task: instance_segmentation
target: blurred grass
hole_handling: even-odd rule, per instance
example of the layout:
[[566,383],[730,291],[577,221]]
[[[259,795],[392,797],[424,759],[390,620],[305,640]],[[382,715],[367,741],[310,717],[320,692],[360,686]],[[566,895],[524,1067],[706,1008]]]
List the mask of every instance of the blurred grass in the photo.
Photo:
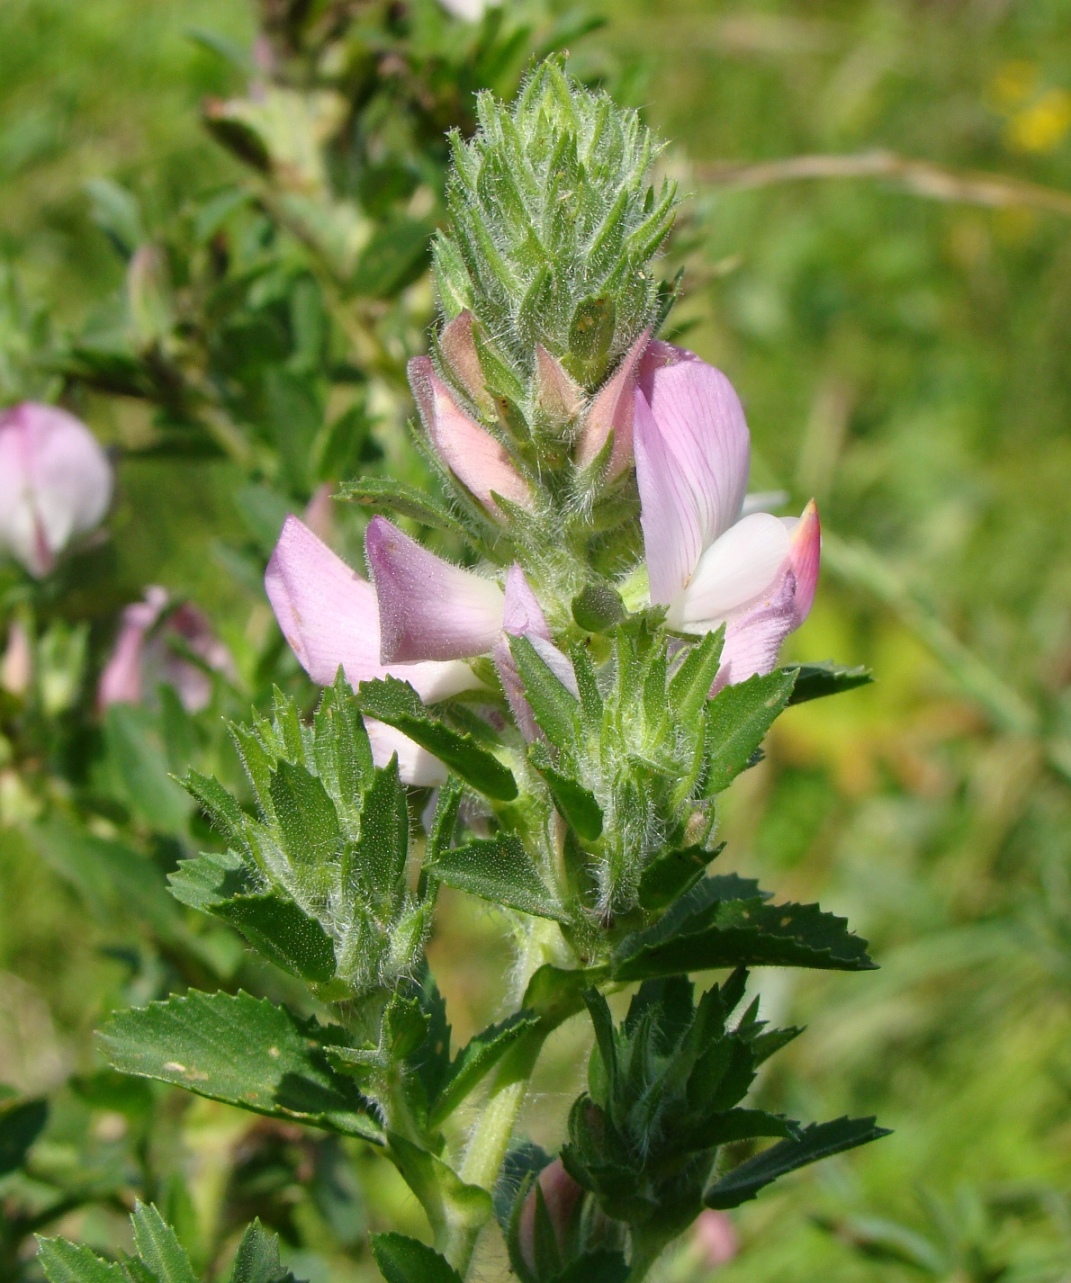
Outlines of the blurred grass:
[[[603,0],[610,26],[577,50],[577,61],[631,67],[635,95],[672,144],[668,157],[695,195],[682,229],[689,345],[725,368],[745,399],[756,446],[756,487],[786,486],[796,507],[817,494],[827,528],[842,540],[864,542],[892,577],[1031,713],[1044,737],[1071,729],[1071,527],[1067,521],[1071,452],[1071,220],[1056,213],[926,200],[873,178],[793,182],[735,192],[703,185],[703,166],[816,153],[856,153],[878,148],[960,169],[982,169],[1071,192],[1071,4],[1064,0],[816,0],[812,3]],[[761,977],[759,987],[772,1018],[811,1025],[760,1089],[770,1104],[808,1117],[875,1111],[897,1134],[871,1149],[827,1164],[739,1213],[744,1252],[721,1278],[782,1283],[912,1278],[1066,1280],[1071,1252],[1071,792],[1047,764],[1040,737],[1008,725],[955,670],[935,659],[915,615],[831,557],[814,617],[792,643],[793,656],[873,664],[880,680],[871,689],[791,711],[776,728],[767,761],[734,787],[724,816],[729,860],[791,896],[821,899],[871,938],[883,970],[874,977]],[[182,33],[200,24],[242,40],[250,28],[245,2],[9,0],[0,12],[0,246],[64,318],[85,312],[117,274],[80,186],[101,173],[132,182],[162,214],[180,200],[191,171],[206,185],[227,166],[194,123],[199,97],[225,88],[230,72]],[[77,921],[77,907],[53,884],[5,854],[0,964],[50,1000],[62,1040],[86,1057],[79,997],[91,1013],[110,991],[85,945],[56,970],[50,944]],[[232,518],[222,477],[202,492],[169,493],[165,471],[128,474],[122,515],[132,580],[150,575],[222,606],[226,590],[202,550]],[[460,906],[436,946],[463,1028],[487,1012],[485,955],[499,935],[493,915]],[[895,1218],[946,1253],[929,1273],[861,1251],[853,1217]],[[550,1051],[529,1125],[548,1144],[560,1125],[560,1085],[580,1050],[571,1035]],[[664,1276],[700,1278],[693,1260],[681,1255]]]

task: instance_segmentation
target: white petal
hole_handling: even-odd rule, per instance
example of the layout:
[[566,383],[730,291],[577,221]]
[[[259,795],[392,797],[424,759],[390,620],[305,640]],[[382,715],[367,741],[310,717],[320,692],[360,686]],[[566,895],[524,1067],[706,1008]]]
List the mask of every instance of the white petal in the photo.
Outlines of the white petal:
[[731,527],[702,554],[691,582],[673,601],[667,619],[671,626],[690,632],[705,632],[717,627],[729,614],[763,595],[778,578],[786,566],[790,553],[790,535],[781,519],[761,513],[744,518]]

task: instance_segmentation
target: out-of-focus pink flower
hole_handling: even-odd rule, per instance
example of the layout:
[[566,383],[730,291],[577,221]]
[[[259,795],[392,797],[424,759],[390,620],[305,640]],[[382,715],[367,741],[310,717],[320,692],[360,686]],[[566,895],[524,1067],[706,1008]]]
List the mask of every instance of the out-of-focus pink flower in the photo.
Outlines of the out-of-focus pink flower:
[[536,1256],[536,1217],[539,1193],[541,1193],[547,1216],[560,1252],[565,1255],[571,1229],[584,1193],[583,1189],[567,1172],[560,1159],[555,1159],[540,1172],[536,1182],[531,1188],[520,1211],[517,1230],[517,1246],[526,1265],[534,1275],[539,1271]]
[[504,515],[494,498],[495,494],[522,507],[531,508],[533,501],[530,488],[517,470],[501,442],[463,411],[437,373],[429,357],[416,357],[409,362],[408,371],[410,385],[417,402],[423,424],[433,447],[446,466],[494,518],[502,519]]
[[33,680],[33,650],[30,635],[24,624],[16,619],[10,625],[6,648],[0,666],[0,687],[15,695],[23,695],[28,691]]
[[693,1240],[703,1264],[711,1268],[716,1268],[733,1260],[739,1252],[739,1240],[732,1222],[725,1212],[706,1209],[697,1218],[692,1230]]
[[38,579],[52,572],[57,555],[77,536],[91,531],[103,518],[111,499],[113,484],[112,469],[102,448],[85,425],[58,407],[31,402],[24,402],[0,413],[0,546],[22,563]]
[[119,633],[111,656],[100,677],[97,695],[98,706],[102,709],[116,703],[140,703],[145,696],[161,684],[173,686],[187,712],[197,712],[211,702],[212,680],[209,674],[181,653],[175,643],[179,643],[211,669],[229,675],[233,674],[233,660],[225,645],[215,636],[206,617],[194,606],[184,603],[169,610],[169,595],[160,586],[149,586],[143,600],[125,608]]
[[820,552],[820,530],[817,510],[811,502],[800,519],[782,519],[763,512],[742,515],[749,469],[750,441],[742,408],[726,376],[687,351],[654,341],[645,352],[634,397],[634,440],[642,524],[652,603],[667,606],[667,623],[682,632],[702,634],[726,624],[726,641],[717,686],[771,671],[784,638],[804,621],[813,602]]

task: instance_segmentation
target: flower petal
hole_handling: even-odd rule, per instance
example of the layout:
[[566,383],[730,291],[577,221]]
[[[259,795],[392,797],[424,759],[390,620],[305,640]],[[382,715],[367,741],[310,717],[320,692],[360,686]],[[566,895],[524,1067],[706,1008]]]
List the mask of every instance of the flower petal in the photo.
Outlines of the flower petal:
[[107,456],[88,428],[73,416],[54,406],[25,401],[0,415],[0,542],[38,578],[51,570],[56,555],[76,536],[92,530],[103,518],[111,499],[113,479]]
[[[520,566],[515,562],[507,572],[502,630],[504,634],[515,636],[542,637],[549,641],[550,634],[543,611]],[[525,738],[530,741],[539,736],[539,728],[525,694],[507,636],[499,636],[493,650],[493,658],[508,701],[518,726]]]
[[741,609],[728,621],[721,665],[714,687],[715,692],[727,684],[740,682],[757,673],[767,674],[776,666],[780,649],[786,637],[804,622],[813,602],[820,555],[820,526],[816,505],[811,501],[799,520],[784,521],[783,525],[789,533],[789,556],[787,564],[773,586],[760,600]]
[[[685,543],[672,558],[660,557],[659,573],[652,573],[652,601],[667,602],[684,584],[678,568],[687,561],[685,575],[693,571],[701,551],[715,541],[740,515],[749,470],[750,442],[742,407],[728,379],[719,371],[683,349],[657,341],[648,345],[640,368],[638,387],[647,403],[663,447],[659,455],[661,466],[672,473],[659,484],[651,499],[659,505],[659,497],[687,505],[688,511],[676,520]],[[637,441],[637,472],[642,506],[646,507],[644,488],[652,489],[652,479],[641,475]],[[648,420],[648,461],[653,458]]]
[[505,447],[493,436],[468,416],[457,404],[446,385],[436,373],[429,357],[418,357],[409,362],[408,371],[410,386],[417,401],[423,423],[435,450],[454,476],[495,516],[503,515],[494,500],[493,492],[524,508],[532,508],[532,495],[527,484],[516,470]]
[[101,710],[115,703],[139,703],[143,693],[142,666],[147,636],[167,607],[168,598],[165,590],[158,586],[151,586],[145,590],[145,600],[133,603],[123,610],[121,626],[111,655],[100,675],[97,690],[97,706]]
[[641,362],[650,344],[650,330],[645,330],[626,354],[611,377],[596,394],[585,418],[577,445],[576,462],[581,468],[593,464],[613,430],[614,440],[606,476],[611,479],[626,469],[633,459],[634,392]]
[[379,606],[381,661],[385,663],[461,659],[490,652],[502,629],[504,600],[502,591],[491,581],[439,558],[406,535],[383,516],[373,517],[366,534],[366,552]]
[[702,553],[691,580],[683,591],[673,599],[666,621],[673,627],[689,632],[710,632],[734,612],[768,592],[789,565],[791,542],[789,532],[781,520],[769,514],[759,513],[744,518],[732,526]]
[[295,517],[288,517],[266,572],[264,586],[286,640],[313,681],[325,686],[333,682],[340,664],[351,686],[355,688],[363,681],[391,675],[410,682],[424,700],[432,702],[481,685],[468,665],[458,661],[384,665],[380,661],[380,629],[376,594],[371,584],[356,574]]

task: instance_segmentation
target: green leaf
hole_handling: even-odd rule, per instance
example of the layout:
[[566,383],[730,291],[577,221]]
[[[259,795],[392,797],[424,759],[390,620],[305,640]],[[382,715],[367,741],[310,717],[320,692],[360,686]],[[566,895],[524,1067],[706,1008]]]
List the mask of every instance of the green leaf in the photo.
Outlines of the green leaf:
[[584,993],[606,979],[606,969],[599,967],[568,970],[547,963],[536,970],[528,984],[521,1005],[522,1009],[540,1015],[545,1025],[556,1025],[584,1008]]
[[133,922],[146,925],[160,938],[169,942],[188,942],[189,936],[181,911],[168,893],[164,873],[146,855],[120,842],[97,837],[55,815],[27,829],[31,843],[45,863],[76,890],[91,915],[109,928],[127,930]]
[[384,299],[394,297],[419,277],[430,264],[430,239],[436,230],[433,222],[401,217],[377,229],[364,250],[349,284],[349,291],[367,298]]
[[310,467],[315,439],[323,424],[324,414],[312,377],[301,377],[277,364],[266,369],[264,377],[264,404],[267,421],[276,443],[290,484],[298,498],[308,493],[311,484]]
[[463,535],[462,526],[442,503],[422,490],[388,478],[365,477],[357,481],[342,485],[339,492],[341,497],[392,517],[405,516],[431,528]]
[[721,1209],[733,1208],[755,1197],[765,1187],[787,1173],[834,1154],[848,1150],[890,1134],[888,1130],[876,1126],[874,1118],[852,1120],[845,1118],[805,1128],[798,1139],[782,1141],[742,1164],[711,1186],[703,1196],[706,1207]]
[[795,686],[788,704],[799,704],[813,699],[825,697],[871,684],[874,680],[871,670],[864,666],[846,667],[829,661],[819,664],[798,666]]
[[714,849],[697,846],[672,851],[659,857],[646,868],[641,876],[638,891],[639,904],[646,910],[654,912],[665,908],[687,892],[701,879],[707,867],[717,856],[723,848],[723,843]]
[[50,1283],[129,1283],[129,1277],[119,1264],[104,1261],[87,1247],[56,1238],[38,1238],[38,1248],[37,1261]]
[[511,801],[517,797],[517,786],[511,771],[489,752],[476,744],[470,736],[455,731],[430,714],[418,695],[408,683],[390,677],[361,683],[357,699],[363,712],[396,728],[433,754],[476,790],[495,800]]
[[734,1142],[761,1137],[773,1137],[798,1139],[801,1133],[798,1125],[785,1117],[754,1109],[734,1108],[689,1126],[683,1134],[683,1148],[688,1151],[699,1151]]
[[272,804],[278,822],[286,852],[295,871],[306,871],[321,875],[338,853],[342,839],[336,810],[321,781],[302,766],[280,759],[271,777],[269,787]]
[[249,1225],[240,1243],[234,1262],[231,1283],[299,1283],[294,1275],[281,1264],[279,1256],[279,1243],[276,1235],[265,1230],[258,1219]]
[[582,839],[595,842],[601,835],[603,830],[603,816],[601,808],[591,791],[569,776],[556,769],[551,759],[550,751],[545,744],[538,741],[529,746],[529,758],[535,768],[546,782],[555,806],[562,816]]
[[429,1127],[435,1129],[455,1110],[502,1057],[517,1041],[540,1025],[539,1018],[520,1010],[505,1021],[489,1027],[473,1037],[459,1053],[451,1065],[448,1079],[429,1116]]
[[384,1233],[371,1236],[372,1250],[383,1277],[390,1283],[461,1283],[461,1277],[445,1259],[430,1247],[414,1239],[395,1233]]
[[723,625],[713,632],[705,634],[700,641],[689,648],[683,660],[668,683],[667,693],[676,721],[686,726],[692,726],[709,699],[710,691],[718,672],[723,647],[725,630]]
[[459,1227],[479,1228],[493,1215],[491,1195],[481,1187],[467,1184],[440,1158],[396,1133],[388,1133],[389,1154],[403,1178],[416,1195],[427,1213],[437,1233],[445,1230],[448,1218],[455,1231]]
[[866,952],[867,941],[849,932],[846,920],[822,911],[817,905],[767,904],[754,882],[731,876],[705,879],[672,907],[656,925],[627,937],[617,949],[611,972],[615,980],[628,981],[728,967],[769,965],[857,971],[875,968]]
[[224,920],[240,931],[254,948],[276,965],[311,983],[324,983],[334,978],[336,962],[333,942],[318,922],[311,918],[293,901],[278,892],[259,893],[251,891],[247,866],[238,856],[228,853],[206,853],[194,859],[183,861],[169,879],[173,895],[183,903]]
[[527,700],[540,727],[555,746],[567,753],[575,749],[578,710],[578,700],[562,683],[541,657],[529,638],[521,636],[509,636],[511,652],[521,678]]
[[48,1119],[49,1109],[47,1101],[42,1098],[24,1101],[10,1100],[0,1102],[0,1177],[19,1168],[22,1164],[28,1151],[44,1127]]
[[350,1081],[329,1067],[323,1047],[348,1044],[349,1036],[339,1028],[299,1019],[285,1009],[243,993],[236,995],[191,993],[113,1015],[99,1036],[110,1063],[121,1072],[165,1081],[210,1098],[271,1116],[298,1121],[381,1143],[381,1132],[367,1113],[367,1103]]
[[138,1202],[132,1217],[135,1245],[142,1261],[160,1283],[197,1283],[189,1258],[171,1227],[167,1225],[154,1206]]
[[343,886],[348,893],[359,895],[371,904],[393,906],[405,874],[409,837],[409,817],[405,790],[399,781],[397,760],[393,759],[386,768],[375,770],[372,783],[363,801],[359,840],[346,850],[343,862]]
[[779,670],[766,676],[755,675],[744,682],[726,687],[707,706],[705,736],[706,764],[704,793],[708,796],[724,790],[739,773],[745,769],[774,721],[786,705],[794,687],[796,676],[795,670]]
[[353,836],[360,824],[360,808],[361,796],[374,769],[370,743],[352,691],[340,666],[333,685],[326,688],[315,714],[313,752],[317,773],[335,804],[348,836]]
[[128,704],[112,704],[106,711],[104,719],[104,737],[108,761],[121,796],[139,818],[156,831],[171,834],[184,833],[191,806],[181,787],[170,777],[167,757],[158,736],[155,719],[148,709]]
[[619,1252],[603,1249],[599,1249],[585,1254],[572,1261],[562,1272],[554,1276],[552,1283],[625,1283],[629,1275],[629,1267],[623,1255]]
[[480,839],[442,853],[429,872],[446,884],[493,902],[537,916],[568,922],[568,916],[540,875],[520,840],[513,834],[500,834],[490,839]]

